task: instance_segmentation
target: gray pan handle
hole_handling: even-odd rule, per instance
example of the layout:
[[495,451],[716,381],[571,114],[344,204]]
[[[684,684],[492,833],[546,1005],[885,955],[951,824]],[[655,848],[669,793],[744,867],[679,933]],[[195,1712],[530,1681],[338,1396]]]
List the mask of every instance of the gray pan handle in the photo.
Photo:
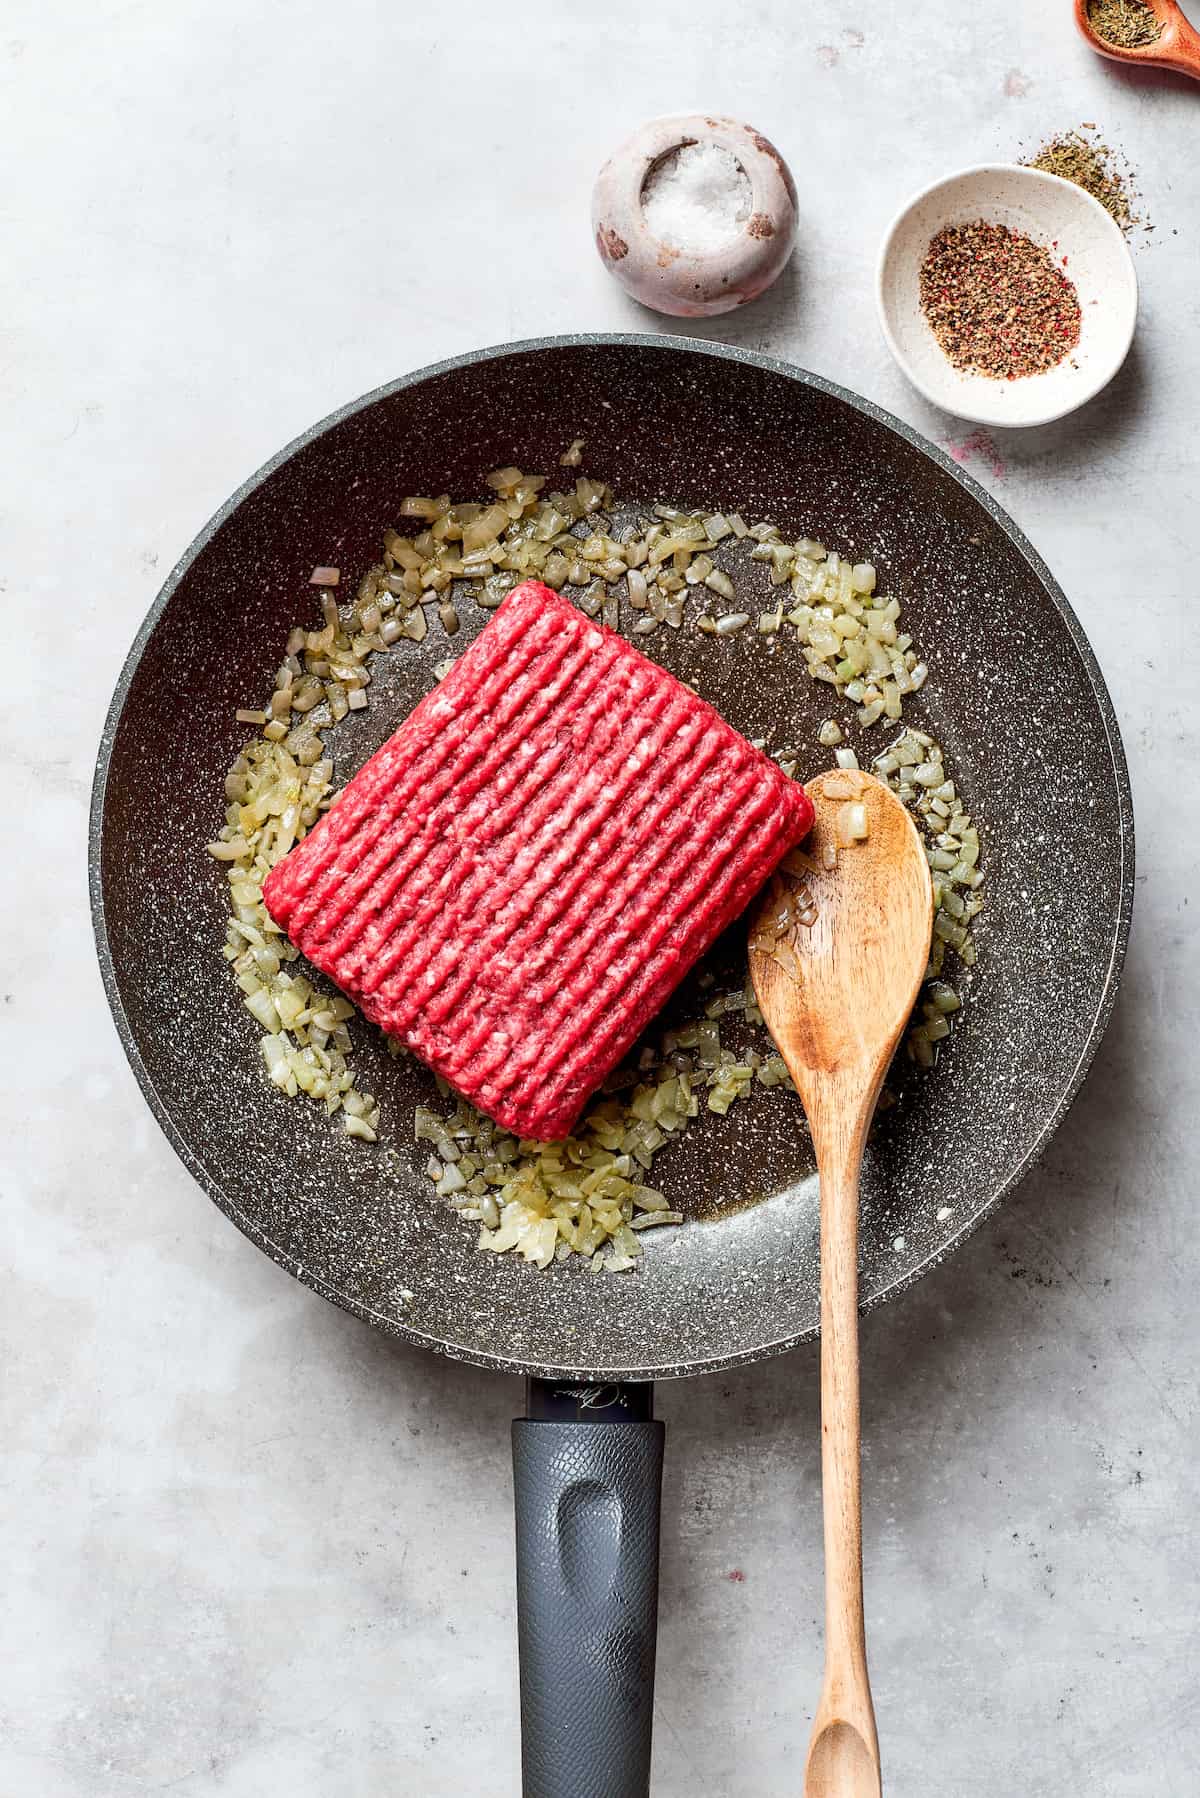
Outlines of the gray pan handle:
[[527,1418],[513,1421],[522,1743],[523,1798],[646,1798],[649,1786],[658,1593],[660,1495],[665,1430],[652,1416],[652,1386],[563,1386],[531,1380]]

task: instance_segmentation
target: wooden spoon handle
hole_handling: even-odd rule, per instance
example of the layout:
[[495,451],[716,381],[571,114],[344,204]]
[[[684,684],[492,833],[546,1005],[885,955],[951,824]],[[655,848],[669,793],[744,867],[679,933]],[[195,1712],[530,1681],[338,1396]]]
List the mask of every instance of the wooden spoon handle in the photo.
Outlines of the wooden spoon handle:
[[821,1706],[826,1724],[835,1717],[853,1724],[878,1757],[875,1724],[867,1674],[862,1574],[860,1395],[858,1328],[858,1262],[859,1178],[866,1124],[848,1141],[836,1140],[819,1152],[821,1196],[821,1406],[826,1615],[826,1671]]

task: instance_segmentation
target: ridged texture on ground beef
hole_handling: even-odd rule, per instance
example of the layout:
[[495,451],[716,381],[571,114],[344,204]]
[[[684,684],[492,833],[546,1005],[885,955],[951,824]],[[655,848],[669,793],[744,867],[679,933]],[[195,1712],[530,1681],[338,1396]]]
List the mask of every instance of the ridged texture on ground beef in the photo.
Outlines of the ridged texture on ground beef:
[[486,1114],[522,1137],[550,1140],[568,1135],[584,1104],[693,965],[812,825],[812,807],[804,791],[676,679],[546,586],[529,581],[516,588],[443,680],[354,778],[325,817],[273,870],[263,890],[267,909],[305,956],[343,989],[368,1018],[404,1043]]

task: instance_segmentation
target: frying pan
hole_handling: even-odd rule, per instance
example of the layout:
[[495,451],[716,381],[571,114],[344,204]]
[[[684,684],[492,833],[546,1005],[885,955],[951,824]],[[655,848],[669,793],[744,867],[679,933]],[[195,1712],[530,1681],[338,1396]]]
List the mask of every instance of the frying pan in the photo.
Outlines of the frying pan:
[[[514,1422],[524,1779],[526,1798],[633,1798],[648,1788],[662,1426],[651,1419],[651,1380],[719,1369],[783,1351],[817,1333],[817,1189],[796,1100],[764,1090],[721,1119],[708,1114],[657,1162],[655,1174],[690,1220],[650,1236],[636,1276],[599,1278],[566,1263],[539,1274],[514,1258],[475,1254],[471,1227],[433,1198],[406,1127],[413,1103],[430,1099],[430,1078],[416,1063],[392,1061],[366,1025],[355,1034],[360,1083],[380,1096],[386,1125],[377,1150],[349,1140],[315,1108],[275,1095],[258,1067],[257,1032],[221,962],[226,882],[201,849],[221,821],[223,776],[245,737],[233,711],[268,692],[288,629],[314,608],[306,577],[315,564],[336,564],[356,580],[407,492],[480,493],[483,473],[502,463],[551,472],[572,437],[587,439],[586,466],[630,502],[722,506],[875,561],[933,671],[906,716],[938,737],[982,833],[988,894],[964,1014],[931,1076],[907,1084],[875,1135],[865,1168],[860,1290],[865,1307],[895,1296],[947,1254],[1008,1194],[1044,1147],[1082,1081],[1113,1006],[1128,933],[1133,885],[1133,820],[1127,770],[1111,703],[1081,627],[1039,556],[987,493],[902,423],[823,379],[751,352],[677,339],[608,335],[547,339],[464,356],[404,378],[349,406],[290,445],[232,496],[172,571],[134,644],[117,687],[100,750],[91,819],[91,891],[101,970],[123,1045],[157,1121],[201,1186],[251,1240],[316,1291],[389,1333],[471,1363],[529,1375],[529,1418]],[[639,642],[749,734],[811,745],[830,696],[752,631],[724,640],[665,630]],[[337,728],[337,776],[348,776],[432,684],[448,644],[436,629],[377,674],[370,708]],[[737,938],[717,950],[737,967]]]

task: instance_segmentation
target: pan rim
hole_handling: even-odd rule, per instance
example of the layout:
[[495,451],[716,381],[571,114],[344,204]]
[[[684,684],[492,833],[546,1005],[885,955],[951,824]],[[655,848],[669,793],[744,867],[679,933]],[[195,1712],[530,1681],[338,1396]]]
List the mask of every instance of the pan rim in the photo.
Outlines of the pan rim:
[[1044,1152],[1077,1095],[1098,1050],[1115,1008],[1129,940],[1134,890],[1135,844],[1132,787],[1116,712],[1096,655],[1067,597],[1032,542],[990,493],[938,446],[882,406],[816,373],[762,352],[668,333],[586,332],[523,339],[466,352],[424,366],[354,399],[307,428],[252,473],[209,519],[171,569],[140,626],[121,668],[100,737],[89,811],[88,847],[90,908],[102,983],[121,1045],[143,1095],[168,1142],[202,1190],[251,1242],[306,1287],[392,1337],[463,1363],[509,1374],[555,1380],[666,1380],[722,1371],[779,1355],[818,1337],[817,1325],[732,1352],[658,1366],[602,1366],[533,1361],[443,1340],[383,1314],[336,1290],[272,1238],[229,1199],[186,1142],[144,1063],[119,991],[105,914],[100,858],[111,751],[142,655],[176,589],[202,552],[248,497],[293,456],[343,421],[409,387],[486,362],[556,350],[623,348],[681,353],[740,363],[815,389],[841,401],[903,439],[951,477],[974,498],[1028,566],[1058,612],[1088,678],[1104,729],[1116,795],[1120,867],[1119,895],[1110,953],[1099,1004],[1079,1057],[1035,1141],[1010,1174],[944,1244],[861,1303],[863,1314],[895,1299],[957,1251],[1015,1190]]

